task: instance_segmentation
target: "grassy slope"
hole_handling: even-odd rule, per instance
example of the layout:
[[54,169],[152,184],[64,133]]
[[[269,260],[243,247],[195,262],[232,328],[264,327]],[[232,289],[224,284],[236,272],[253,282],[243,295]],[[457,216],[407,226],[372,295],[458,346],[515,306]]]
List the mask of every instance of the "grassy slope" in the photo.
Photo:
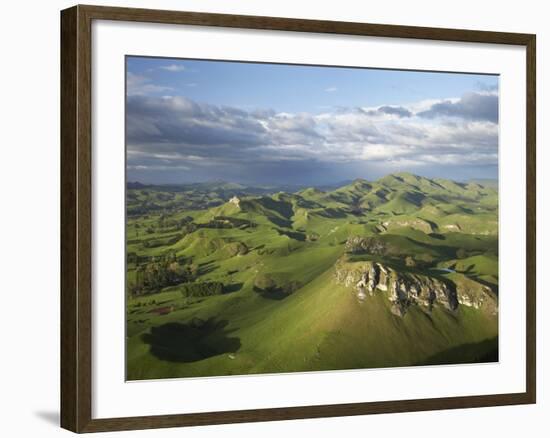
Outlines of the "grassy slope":
[[[350,290],[332,283],[330,269],[301,290],[280,302],[262,298],[250,290],[243,290],[234,297],[214,297],[205,302],[190,306],[188,310],[162,317],[163,323],[190,315],[206,318],[223,314],[230,322],[224,329],[230,337],[239,339],[241,346],[232,359],[229,352],[196,362],[180,363],[159,360],[149,353],[149,345],[143,342],[139,332],[130,337],[128,378],[132,379],[186,376],[262,373],[414,365],[422,362],[435,355],[464,344],[474,344],[497,337],[497,320],[463,306],[455,315],[436,307],[430,315],[415,307],[402,318],[392,315],[388,309],[389,302],[380,294],[360,303]],[[463,356],[462,360],[470,360]]]

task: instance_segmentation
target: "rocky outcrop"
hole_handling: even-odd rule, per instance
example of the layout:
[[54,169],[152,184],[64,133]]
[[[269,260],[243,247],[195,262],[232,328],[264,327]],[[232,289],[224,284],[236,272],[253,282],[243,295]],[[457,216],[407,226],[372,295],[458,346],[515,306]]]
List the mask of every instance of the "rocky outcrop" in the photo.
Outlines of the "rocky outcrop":
[[376,237],[366,237],[357,236],[353,237],[349,237],[346,241],[345,248],[347,252],[355,253],[359,253],[364,252],[375,255],[382,255],[386,254],[388,248],[386,243],[382,240]]
[[228,202],[233,204],[237,206],[238,208],[240,205],[240,199],[236,196],[232,196],[234,197],[230,198]]
[[430,310],[434,304],[438,304],[451,311],[456,310],[459,304],[478,308],[485,307],[492,313],[496,313],[498,305],[495,294],[487,287],[465,277],[464,280],[456,283],[431,276],[397,271],[380,263],[369,261],[362,262],[350,262],[337,264],[335,272],[335,281],[352,289],[356,292],[358,299],[365,300],[367,296],[382,292],[390,300],[392,313],[399,316],[404,316],[411,305],[418,305]]
[[446,224],[448,225],[443,225],[442,229],[443,228],[447,230],[458,232],[462,231],[461,230],[461,227],[457,224]]
[[462,276],[456,283],[457,296],[460,304],[466,306],[484,310],[492,315],[496,315],[498,312],[498,296],[492,291],[490,287],[481,284],[464,276]]

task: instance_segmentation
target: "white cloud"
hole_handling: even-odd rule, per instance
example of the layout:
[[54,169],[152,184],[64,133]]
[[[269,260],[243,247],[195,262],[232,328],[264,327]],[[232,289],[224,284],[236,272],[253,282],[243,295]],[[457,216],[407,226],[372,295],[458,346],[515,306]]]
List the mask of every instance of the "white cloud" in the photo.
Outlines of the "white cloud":
[[332,87],[325,88],[325,91],[330,93],[335,92],[339,89],[336,87],[330,86]]
[[137,75],[131,72],[128,72],[127,75],[126,87],[128,96],[135,96],[139,95],[143,96],[148,95],[169,91],[173,91],[173,88],[165,86],[162,86],[151,83],[151,79],[145,76]]
[[181,72],[186,70],[185,66],[180,64],[172,64],[168,65],[159,67],[159,69],[171,72]]

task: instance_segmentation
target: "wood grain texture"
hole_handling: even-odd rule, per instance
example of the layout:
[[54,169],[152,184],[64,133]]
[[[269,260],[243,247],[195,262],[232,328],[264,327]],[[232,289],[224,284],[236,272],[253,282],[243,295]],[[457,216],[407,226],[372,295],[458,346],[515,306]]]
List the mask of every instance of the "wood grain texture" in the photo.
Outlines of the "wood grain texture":
[[92,302],[91,281],[92,272],[91,265],[91,189],[91,21],[84,15],[79,7],[74,7],[62,12],[61,19],[61,426],[70,430],[81,431],[91,421],[91,328],[91,306]]
[[76,97],[77,93],[76,78],[77,39],[76,28],[76,7],[63,12],[61,19],[61,128],[61,228],[60,232],[61,238],[61,343],[60,347],[61,363],[61,408],[61,426],[73,430],[77,429],[76,416],[76,408],[78,404],[77,365],[77,330],[76,280],[77,272],[75,261],[77,257],[76,240],[77,233],[76,208],[76,132],[77,126],[76,113]]
[[320,33],[326,33],[371,36],[395,38],[405,38],[470,42],[475,43],[484,43],[526,45],[532,36],[527,34],[456,29],[449,29],[425,27],[330,21],[244,15],[238,15],[142,9],[93,6],[80,6],[82,11],[96,19],[173,24],[180,24],[221,27]]
[[464,397],[456,397],[360,403],[266,409],[189,414],[116,418],[93,420],[80,432],[94,432],[160,428],[254,422],[348,416],[433,410],[471,408],[479,407],[513,405],[532,403],[526,393],[521,394],[510,394]]
[[527,315],[526,324],[526,354],[527,364],[526,373],[527,377],[526,388],[531,402],[536,404],[536,36],[532,34],[526,45],[526,75],[527,79],[526,100],[526,144],[527,186],[526,201],[527,205],[526,218],[527,229],[526,244],[526,311]]
[[[535,153],[536,131],[536,40],[534,35],[497,32],[294,19],[283,18],[87,6],[76,6],[61,12],[61,426],[75,432],[89,432],[296,419],[447,409],[535,403],[536,399],[536,238]],[[482,43],[526,46],[527,60],[527,135],[526,139],[527,157],[527,250],[526,391],[522,393],[377,402],[187,414],[99,419],[92,419],[92,218],[91,79],[91,22],[99,19],[127,21],[319,33]]]

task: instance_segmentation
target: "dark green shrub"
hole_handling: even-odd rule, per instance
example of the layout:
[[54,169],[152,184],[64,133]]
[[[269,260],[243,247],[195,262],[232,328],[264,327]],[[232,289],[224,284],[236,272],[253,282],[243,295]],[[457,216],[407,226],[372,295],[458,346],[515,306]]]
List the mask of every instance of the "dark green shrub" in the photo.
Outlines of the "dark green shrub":
[[187,297],[203,297],[207,296],[220,295],[223,293],[224,287],[223,283],[219,282],[196,282],[194,283],[187,283],[180,285],[180,290],[182,294]]
[[254,281],[254,288],[260,291],[270,292],[274,291],[278,288],[277,284],[273,278],[268,274],[262,274],[257,275]]
[[291,294],[302,286],[297,280],[288,280],[285,274],[278,273],[272,274],[261,273],[257,275],[254,281],[254,290],[262,295],[273,298],[281,299]]

